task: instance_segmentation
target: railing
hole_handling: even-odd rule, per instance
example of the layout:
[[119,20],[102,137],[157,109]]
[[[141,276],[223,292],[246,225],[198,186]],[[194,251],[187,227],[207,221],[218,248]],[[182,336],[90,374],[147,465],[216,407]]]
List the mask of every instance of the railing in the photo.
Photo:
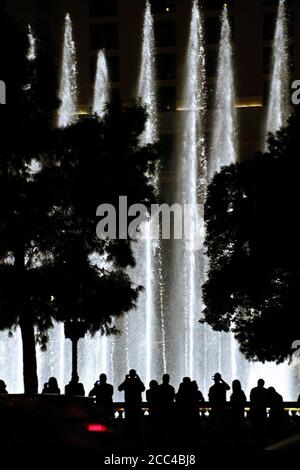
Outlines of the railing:
[[[297,402],[284,402],[284,411],[290,416],[295,416],[300,417],[300,404]],[[115,418],[124,419],[125,415],[125,402],[114,402],[114,408]],[[210,403],[206,402],[199,407],[199,416],[209,416],[211,411]],[[145,417],[149,414],[149,407],[147,402],[143,402],[141,406],[142,412]],[[248,402],[244,408],[245,417],[249,416],[250,408],[250,403]],[[227,402],[227,409],[229,410],[231,409],[230,402]],[[174,412],[176,412],[176,404],[174,401]],[[269,408],[267,408],[267,416],[269,413]]]

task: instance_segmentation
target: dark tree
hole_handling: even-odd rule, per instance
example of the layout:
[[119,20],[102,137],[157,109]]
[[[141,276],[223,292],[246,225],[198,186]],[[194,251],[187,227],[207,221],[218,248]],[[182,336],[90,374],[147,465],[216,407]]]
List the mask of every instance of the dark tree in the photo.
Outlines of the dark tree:
[[[40,46],[39,57],[34,66],[27,58],[28,47],[27,26],[17,26],[5,12],[1,11],[0,24],[1,80],[5,81],[7,92],[7,104],[0,107],[0,122],[1,136],[0,161],[0,329],[11,329],[16,325],[20,325],[23,343],[24,373],[25,392],[36,392],[37,386],[34,326],[37,312],[40,308],[41,297],[37,290],[36,278],[41,271],[41,263],[34,261],[37,253],[41,254],[43,250],[39,247],[43,231],[47,231],[47,216],[50,207],[49,200],[43,197],[44,191],[40,184],[34,181],[31,170],[33,160],[41,163],[50,146],[52,130],[51,124],[57,104],[55,94],[55,79],[50,60],[46,58],[45,50]],[[46,303],[42,310],[47,311]]]
[[115,208],[118,217],[119,195],[128,196],[128,205],[143,202],[146,208],[155,201],[154,190],[150,183],[149,177],[154,171],[157,154],[153,146],[139,147],[139,137],[144,128],[146,116],[144,110],[137,107],[123,108],[120,103],[114,103],[108,108],[106,118],[100,122],[96,117],[85,118],[73,126],[58,133],[53,160],[39,175],[40,181],[53,181],[54,194],[50,198],[57,198],[57,209],[53,218],[60,233],[51,249],[55,260],[49,271],[52,277],[50,282],[55,310],[54,318],[73,326],[67,330],[74,331],[73,340],[73,372],[76,373],[76,356],[77,328],[93,334],[100,330],[104,334],[119,333],[113,325],[113,318],[120,316],[134,308],[141,287],[132,285],[125,268],[136,265],[132,253],[130,239],[103,240],[96,237],[96,227],[99,220],[96,216],[96,209],[100,203],[111,203]]
[[300,287],[300,268],[298,230],[300,193],[299,186],[299,149],[300,143],[299,134],[300,122],[299,117],[292,117],[287,127],[269,138],[269,148],[267,153],[259,154],[248,160],[223,168],[221,172],[215,176],[208,188],[205,214],[207,231],[206,246],[209,259],[209,268],[208,279],[204,286],[203,294],[205,303],[204,320],[217,331],[233,331],[243,353],[250,360],[282,362],[292,354],[292,342],[300,336],[300,319],[297,295]]
[[[147,206],[155,199],[149,177],[154,169],[156,153],[152,146],[141,149],[138,144],[138,138],[144,128],[145,114],[143,109],[135,107],[124,109],[118,104],[112,106],[102,124],[94,117],[79,120],[77,124],[67,129],[61,130],[55,128],[57,103],[56,96],[56,84],[50,50],[40,42],[36,60],[32,63],[26,59],[28,44],[26,27],[18,27],[3,13],[0,18],[1,79],[7,84],[7,105],[0,107],[1,142],[0,155],[0,329],[12,331],[20,325],[23,344],[24,384],[26,393],[36,393],[38,388],[36,369],[36,338],[44,347],[47,341],[47,332],[55,321],[85,321],[87,330],[93,333],[99,330],[110,332],[112,325],[112,316],[118,316],[131,309],[137,298],[139,286],[133,286],[126,272],[127,265],[134,266],[130,240],[99,240],[96,236],[96,207],[102,203],[117,204],[119,195],[127,195],[129,202],[144,202]],[[105,258],[109,266],[100,269],[93,260]],[[40,166],[32,167],[33,161]]]

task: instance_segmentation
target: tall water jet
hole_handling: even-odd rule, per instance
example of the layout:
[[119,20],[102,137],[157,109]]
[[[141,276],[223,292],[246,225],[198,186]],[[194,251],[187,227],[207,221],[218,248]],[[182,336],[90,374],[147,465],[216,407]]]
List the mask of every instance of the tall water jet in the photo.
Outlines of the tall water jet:
[[234,87],[234,82],[231,38],[231,30],[228,15],[227,7],[224,5],[221,21],[221,32],[218,59],[217,79],[216,88],[215,105],[213,121],[212,143],[209,164],[209,177],[211,178],[216,173],[220,171],[221,167],[236,162],[237,156],[236,107],[235,109],[236,101]]
[[93,106],[92,109],[93,113],[97,114],[100,119],[104,117],[109,99],[109,79],[107,63],[106,57],[104,51],[100,50],[97,57],[96,76],[94,90]]
[[29,45],[28,46],[27,59],[31,62],[35,60],[37,56],[36,47],[36,38],[33,32],[31,25],[29,23],[28,28],[28,41]]
[[155,55],[154,51],[155,47],[154,38],[154,27],[149,0],[147,0],[146,5],[143,28],[142,55],[141,68],[138,89],[138,95],[141,99],[141,104],[146,108],[147,114],[147,118],[144,131],[140,139],[141,145],[145,145],[153,143],[158,140],[158,115],[156,91],[155,80]]
[[195,236],[198,218],[204,215],[198,213],[198,204],[203,203],[203,195],[206,177],[204,122],[206,104],[205,79],[205,57],[203,24],[197,0],[193,0],[188,48],[183,106],[185,110],[182,125],[182,142],[179,149],[178,188],[178,200],[185,209],[185,240],[176,242],[176,251],[175,282],[172,294],[174,301],[174,306],[172,314],[171,337],[176,338],[170,357],[171,368],[176,372],[177,380],[184,375],[199,379],[200,344],[198,319],[201,308],[201,300],[199,292],[203,279],[203,255],[200,247],[195,246]]
[[[136,363],[139,367],[142,375],[147,384],[155,374],[154,355],[160,353],[154,348],[154,344],[157,339],[156,334],[156,278],[155,245],[152,239],[152,219],[143,224],[142,231],[143,237],[135,244],[134,253],[137,264],[131,274],[136,284],[144,285],[144,291],[140,295],[136,311],[129,314],[127,327],[128,339],[128,358],[129,364]],[[140,137],[140,146],[151,144],[158,140],[158,114],[155,78],[154,27],[150,3],[146,0],[142,38],[141,66],[137,94],[141,101],[141,105],[145,107],[147,115],[144,131]],[[158,174],[156,174],[152,182],[158,191]],[[136,356],[139,356],[139,362],[136,362]]]
[[[290,74],[288,30],[286,4],[286,0],[280,0],[278,7],[273,44],[272,51],[272,71],[269,94],[268,107],[267,111],[264,150],[268,151],[268,137],[269,133],[275,133],[286,125],[291,114],[290,95]],[[272,363],[265,364],[251,364],[249,378],[249,382],[254,383],[260,375],[269,380],[284,397],[290,397],[291,391],[291,378],[292,370],[291,366],[285,363],[279,365]]]
[[[233,57],[231,33],[231,28],[228,15],[228,10],[226,5],[224,5],[221,20],[220,44],[219,47],[216,86],[213,116],[212,141],[210,150],[208,170],[208,177],[210,179],[225,166],[229,165],[236,162],[238,157],[237,142],[237,127],[236,104],[233,64]],[[227,378],[235,379],[237,376],[237,358],[240,354],[235,340],[233,334],[219,333],[213,332],[206,326],[206,331],[207,339],[210,345],[207,351],[207,357],[209,373],[212,373],[214,368],[225,373]]]
[[76,122],[77,118],[77,69],[76,50],[75,43],[73,39],[73,35],[71,17],[67,13],[65,19],[64,34],[63,51],[61,73],[61,78],[59,94],[59,98],[61,102],[58,118],[58,127],[66,127]]
[[[266,139],[269,133],[275,133],[286,124],[291,112],[289,90],[289,48],[288,39],[287,20],[285,0],[279,0],[278,12],[275,30],[275,34],[273,44],[272,58],[273,64],[272,76],[270,85],[268,109],[266,123]],[[265,150],[267,150],[267,141],[265,144]]]

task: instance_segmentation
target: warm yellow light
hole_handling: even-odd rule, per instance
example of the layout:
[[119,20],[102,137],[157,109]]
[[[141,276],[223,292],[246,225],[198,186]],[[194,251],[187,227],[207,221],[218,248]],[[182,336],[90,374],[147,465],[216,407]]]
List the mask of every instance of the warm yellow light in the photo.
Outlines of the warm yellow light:
[[236,108],[260,108],[264,106],[260,103],[248,103],[246,104],[238,104],[237,103]]
[[169,12],[170,11],[169,7],[166,7],[166,11]]

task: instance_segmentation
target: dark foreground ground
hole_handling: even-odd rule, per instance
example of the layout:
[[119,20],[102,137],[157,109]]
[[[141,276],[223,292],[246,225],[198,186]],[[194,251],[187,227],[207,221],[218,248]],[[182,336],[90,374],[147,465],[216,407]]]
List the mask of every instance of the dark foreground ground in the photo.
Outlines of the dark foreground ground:
[[[166,456],[170,459],[175,456],[175,460],[169,463],[152,461],[154,463],[172,465],[181,456],[194,456],[206,454],[217,456],[244,451],[251,453],[265,449],[300,450],[300,410],[294,403],[286,403],[284,418],[279,428],[274,427],[268,418],[263,429],[254,429],[250,419],[248,407],[245,411],[245,418],[240,426],[233,426],[229,408],[219,421],[213,418],[208,407],[199,408],[199,416],[193,419],[178,416],[175,409],[167,421],[161,415],[151,420],[146,405],[143,407],[142,418],[138,423],[130,423],[126,422],[123,404],[115,404],[115,419],[110,419],[102,408],[89,398],[70,398],[62,396],[39,395],[31,398],[20,395],[0,396],[0,450],[46,450],[88,451],[98,452],[112,461],[108,464],[114,463],[113,458],[118,455],[128,457],[138,454],[145,455],[146,464],[150,455]],[[193,463],[181,457],[181,465]]]

